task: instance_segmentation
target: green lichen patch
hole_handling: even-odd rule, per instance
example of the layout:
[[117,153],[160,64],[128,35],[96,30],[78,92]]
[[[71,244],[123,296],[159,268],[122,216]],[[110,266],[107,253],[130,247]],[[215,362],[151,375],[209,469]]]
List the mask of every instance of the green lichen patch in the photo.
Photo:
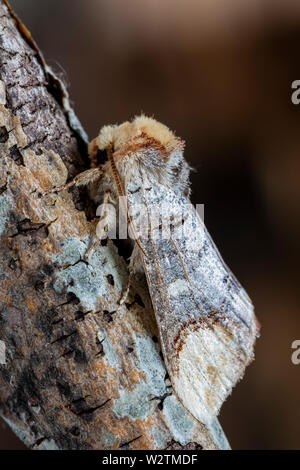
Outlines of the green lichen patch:
[[113,410],[118,417],[123,417],[128,416],[133,419],[143,419],[156,407],[156,401],[152,399],[166,394],[167,390],[164,380],[165,374],[165,369],[162,361],[154,343],[150,338],[146,337],[136,336],[135,341],[137,357],[139,361],[139,368],[146,376],[147,381],[140,382],[133,391],[120,390],[120,396],[115,402]]
[[111,342],[107,336],[106,336],[103,342],[103,347],[105,355],[104,358],[104,362],[108,363],[111,367],[116,368],[120,367],[120,363],[117,352],[115,350]]
[[230,450],[230,446],[228,441],[220,424],[217,418],[215,418],[208,427],[214,440],[215,445],[220,449],[226,450]]
[[127,391],[123,389],[120,390],[120,395],[113,405],[112,410],[118,418],[129,417],[134,420],[139,419],[144,419],[149,413],[153,406],[153,402],[149,398],[149,388],[148,384],[142,382],[138,384],[136,388],[132,391]]
[[168,427],[173,435],[174,440],[182,445],[184,445],[194,440],[194,422],[193,418],[189,416],[186,410],[180,402],[173,396],[168,396],[164,402],[163,413],[165,417]]
[[162,430],[158,428],[158,427],[154,425],[152,428],[152,433],[153,439],[155,443],[157,449],[164,449],[167,445],[170,440],[170,436],[166,429]]
[[88,310],[97,310],[99,303],[99,298],[103,298],[107,296],[106,282],[102,274],[99,270],[95,270],[92,266],[81,261],[76,264],[58,272],[54,286],[55,291],[61,293],[65,291],[71,292],[78,298],[83,306]]
[[120,293],[124,290],[123,289],[127,282],[128,272],[125,261],[119,256],[116,246],[109,242],[107,246],[102,246],[94,250],[89,259],[89,261],[97,270],[97,268],[101,270],[105,276],[111,276],[114,280],[114,285]]
[[63,251],[54,257],[54,261],[58,266],[63,267],[74,264],[78,261],[83,258],[86,251],[87,247],[85,243],[78,239],[70,238],[61,243],[61,247]]
[[8,199],[7,195],[3,195],[1,196],[0,197],[0,236],[1,236],[5,233],[6,225],[9,220],[8,218],[10,209],[10,205],[9,198]]
[[146,374],[147,378],[147,382],[149,389],[149,394],[153,394],[155,396],[161,396],[167,392],[166,385],[164,379],[166,371],[161,358],[158,352],[157,347],[150,337],[143,337],[137,336],[135,343],[136,345],[136,353],[138,357],[140,363],[140,367],[142,371]]
[[104,429],[101,436],[103,445],[105,449],[110,448],[113,446],[117,439],[117,437],[111,433],[105,430]]

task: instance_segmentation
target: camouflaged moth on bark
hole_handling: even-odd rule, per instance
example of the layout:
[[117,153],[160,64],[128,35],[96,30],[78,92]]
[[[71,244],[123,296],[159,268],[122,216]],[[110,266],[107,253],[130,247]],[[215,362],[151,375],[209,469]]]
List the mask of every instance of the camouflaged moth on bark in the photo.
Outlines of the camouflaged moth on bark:
[[[129,232],[135,243],[129,267],[131,274],[142,267],[145,273],[160,334],[161,346],[174,391],[191,414],[203,423],[209,424],[218,413],[222,404],[238,380],[242,378],[245,368],[253,358],[253,346],[259,330],[252,303],[245,291],[225,264],[199,216],[189,201],[189,167],[183,156],[184,143],[165,126],[150,118],[141,116],[121,125],[105,126],[89,146],[92,168],[77,176],[72,182],[65,186],[90,184],[91,194],[97,204],[102,203],[97,231],[98,239],[104,238],[111,224],[115,224],[113,208],[119,208],[129,222]],[[148,217],[161,203],[168,207],[169,215],[167,227],[165,221]],[[97,154],[98,150],[107,152],[107,158],[98,164]],[[163,236],[163,231],[167,229],[168,236]]]

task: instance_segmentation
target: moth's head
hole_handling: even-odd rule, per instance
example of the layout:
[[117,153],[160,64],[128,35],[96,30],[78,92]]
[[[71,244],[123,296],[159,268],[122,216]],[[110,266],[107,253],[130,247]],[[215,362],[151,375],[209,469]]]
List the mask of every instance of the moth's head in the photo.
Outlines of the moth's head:
[[111,149],[115,152],[120,153],[133,152],[143,148],[152,146],[168,152],[172,151],[180,146],[183,148],[184,144],[182,140],[175,136],[175,134],[166,126],[152,118],[142,115],[137,117],[131,122],[127,121],[120,125],[115,125],[105,126],[101,129],[97,140],[97,144],[100,150],[106,150]]

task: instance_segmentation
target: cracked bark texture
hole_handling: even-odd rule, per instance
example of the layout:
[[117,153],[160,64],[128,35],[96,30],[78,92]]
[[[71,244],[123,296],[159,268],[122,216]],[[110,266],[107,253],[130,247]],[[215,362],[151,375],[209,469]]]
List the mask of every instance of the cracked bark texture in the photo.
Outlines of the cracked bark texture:
[[6,364],[0,366],[0,412],[5,420],[28,447],[35,449],[200,449],[228,448],[228,443],[217,420],[208,428],[196,421],[182,406],[172,391],[160,350],[156,325],[144,277],[135,279],[127,303],[116,312],[118,299],[127,279],[127,265],[119,248],[110,241],[97,249],[88,263],[82,260],[95,229],[94,210],[84,190],[41,197],[39,193],[55,185],[60,185],[87,167],[85,135],[70,108],[67,95],[62,84],[51,73],[26,30],[3,0],[0,4],[0,257],[0,338],[6,344]]

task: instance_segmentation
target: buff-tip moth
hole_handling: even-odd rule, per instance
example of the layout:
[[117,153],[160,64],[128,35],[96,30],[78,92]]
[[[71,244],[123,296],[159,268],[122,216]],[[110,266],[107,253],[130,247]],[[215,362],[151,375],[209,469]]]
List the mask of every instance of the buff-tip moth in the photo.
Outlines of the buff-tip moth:
[[[72,186],[89,185],[90,193],[97,204],[101,204],[100,217],[96,232],[96,243],[106,237],[111,226],[116,224],[114,217],[116,208],[120,209],[129,225],[129,234],[134,243],[129,269],[131,275],[142,268],[145,273],[160,334],[161,347],[174,391],[193,416],[203,423],[209,424],[218,413],[222,404],[253,358],[253,348],[259,330],[252,303],[245,291],[225,264],[199,216],[191,204],[189,198],[189,167],[183,156],[184,142],[165,126],[153,119],[142,115],[121,125],[105,126],[89,146],[92,168],[82,173],[62,188],[54,188],[51,192]],[[163,206],[165,219],[157,218],[157,207]],[[97,160],[97,151],[104,151],[106,156],[99,164]],[[152,217],[154,208],[156,217]]]

